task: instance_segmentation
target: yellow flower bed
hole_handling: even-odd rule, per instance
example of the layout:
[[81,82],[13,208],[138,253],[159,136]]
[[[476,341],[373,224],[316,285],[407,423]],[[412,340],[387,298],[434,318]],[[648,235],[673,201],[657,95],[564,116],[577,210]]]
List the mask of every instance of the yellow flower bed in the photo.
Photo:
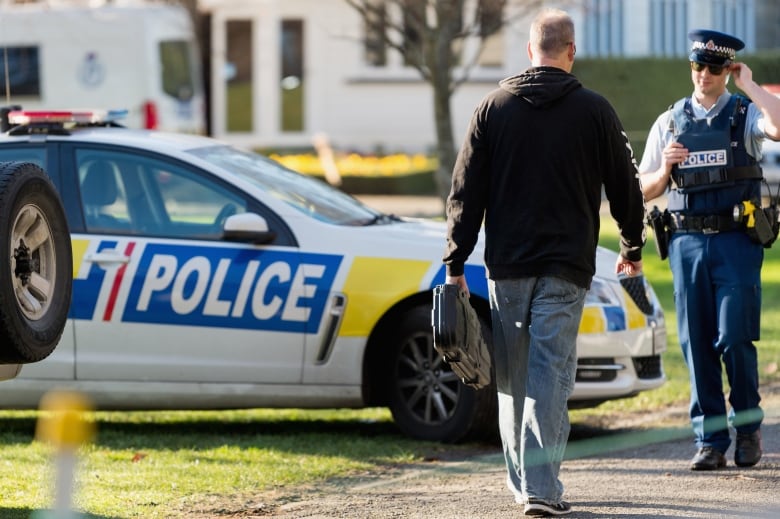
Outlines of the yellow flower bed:
[[[382,156],[365,156],[353,153],[335,156],[336,167],[341,176],[350,176],[371,177],[404,175],[434,171],[438,166],[438,159],[420,154],[411,155],[397,154]],[[284,155],[272,154],[268,156],[285,166],[300,173],[323,176],[324,169],[318,155],[312,154]]]

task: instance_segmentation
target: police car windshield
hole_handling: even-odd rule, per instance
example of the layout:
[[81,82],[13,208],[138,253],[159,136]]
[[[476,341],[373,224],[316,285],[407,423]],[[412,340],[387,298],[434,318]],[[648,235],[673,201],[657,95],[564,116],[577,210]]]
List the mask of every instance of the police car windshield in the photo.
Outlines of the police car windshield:
[[367,225],[386,222],[382,214],[364,205],[359,201],[317,179],[306,176],[288,169],[277,162],[258,154],[228,146],[214,146],[189,150],[190,153],[208,162],[242,177],[249,182],[276,198],[283,201],[298,210],[318,220],[339,225]]

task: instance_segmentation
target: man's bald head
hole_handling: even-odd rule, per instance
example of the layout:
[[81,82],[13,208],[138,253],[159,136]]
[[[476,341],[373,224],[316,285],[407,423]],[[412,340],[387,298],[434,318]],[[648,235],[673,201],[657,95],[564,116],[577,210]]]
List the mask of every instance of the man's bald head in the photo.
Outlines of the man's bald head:
[[574,25],[570,16],[564,11],[557,9],[544,9],[532,22],[529,41],[531,50],[535,56],[540,58],[557,59],[563,53],[567,51],[570,44],[574,45]]

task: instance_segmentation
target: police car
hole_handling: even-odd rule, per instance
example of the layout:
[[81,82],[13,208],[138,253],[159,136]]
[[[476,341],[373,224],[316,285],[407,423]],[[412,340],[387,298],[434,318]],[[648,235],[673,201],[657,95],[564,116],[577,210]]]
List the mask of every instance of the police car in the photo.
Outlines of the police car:
[[[462,383],[434,350],[431,325],[432,288],[443,282],[444,223],[383,214],[316,179],[300,175],[263,156],[205,137],[121,128],[115,120],[122,113],[91,111],[38,112],[8,111],[0,141],[0,161],[28,161],[43,167],[58,189],[66,211],[73,249],[73,292],[67,328],[54,353],[44,361],[25,367],[16,379],[2,383],[0,408],[35,407],[46,390],[61,387],[86,392],[98,407],[106,409],[208,409],[262,407],[331,408],[389,407],[399,428],[411,437],[452,442],[496,431],[495,389],[475,391]],[[655,294],[643,277],[631,278],[624,288],[614,274],[615,253],[599,249],[598,272],[587,298],[578,344],[579,362],[573,406],[591,405],[661,386],[665,379],[660,357],[666,345],[664,316]],[[466,266],[473,304],[486,324],[490,319],[481,249]]]

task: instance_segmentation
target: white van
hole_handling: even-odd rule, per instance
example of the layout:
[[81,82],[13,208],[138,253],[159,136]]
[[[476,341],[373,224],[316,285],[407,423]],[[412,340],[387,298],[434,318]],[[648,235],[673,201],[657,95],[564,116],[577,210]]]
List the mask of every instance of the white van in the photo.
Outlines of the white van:
[[104,3],[73,1],[43,1],[20,4],[2,0],[0,9],[0,105],[22,105],[25,109],[44,110],[63,107],[80,108],[92,107],[128,109],[128,116],[123,123],[130,127],[192,133],[206,133],[204,88],[199,51],[191,16],[184,7],[156,2],[126,1]]

